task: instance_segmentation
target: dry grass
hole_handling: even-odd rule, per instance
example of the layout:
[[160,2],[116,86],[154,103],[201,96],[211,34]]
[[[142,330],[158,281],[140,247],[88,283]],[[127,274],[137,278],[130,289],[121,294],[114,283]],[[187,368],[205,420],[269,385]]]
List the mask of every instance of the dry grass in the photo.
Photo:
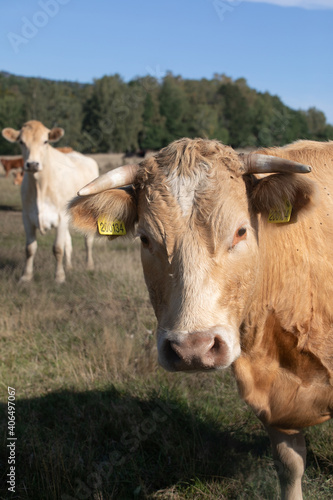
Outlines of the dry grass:
[[[251,499],[278,498],[277,480],[273,468],[268,437],[252,413],[239,398],[230,371],[213,374],[169,374],[157,367],[154,335],[155,321],[143,280],[138,243],[119,239],[112,243],[101,241],[95,245],[96,271],[87,273],[84,268],[84,247],[82,237],[74,235],[74,267],[64,285],[55,285],[53,278],[52,233],[39,239],[35,279],[30,285],[18,286],[24,262],[24,239],[18,191],[11,180],[0,177],[1,210],[0,215],[0,285],[2,290],[0,324],[1,411],[6,414],[7,386],[16,388],[17,478],[16,495],[9,494],[6,483],[7,451],[4,445],[1,454],[1,498],[41,500],[128,499],[135,498],[184,500],[219,499]],[[304,482],[305,499],[333,499],[333,425],[329,423],[307,431],[308,451],[308,467]],[[3,446],[7,436],[7,419],[2,419],[0,426]]]

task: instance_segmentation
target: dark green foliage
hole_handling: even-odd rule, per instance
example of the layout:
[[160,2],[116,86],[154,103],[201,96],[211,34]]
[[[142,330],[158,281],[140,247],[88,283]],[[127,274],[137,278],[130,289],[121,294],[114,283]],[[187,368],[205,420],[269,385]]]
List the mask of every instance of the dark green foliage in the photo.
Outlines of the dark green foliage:
[[165,130],[163,142],[163,146],[165,146],[172,141],[189,135],[188,131],[190,124],[188,120],[186,119],[189,112],[189,104],[188,97],[183,88],[183,82],[181,77],[174,77],[170,74],[168,74],[163,81],[159,98],[160,102],[160,114],[165,117]]
[[234,147],[241,146],[247,146],[252,142],[250,137],[251,133],[250,108],[248,103],[240,88],[236,85],[232,83],[225,84],[222,84],[218,92],[223,97],[224,116],[226,128],[229,132],[229,139],[230,145]]
[[141,132],[139,132],[139,143],[140,149],[148,149],[155,150],[160,148],[163,142],[165,118],[160,115],[158,96],[151,93],[147,93],[145,98],[143,116],[143,124]]
[[[18,128],[27,120],[38,119],[49,127],[60,126],[65,129],[66,135],[59,145],[68,145],[82,152],[133,152],[139,149],[145,150],[149,149],[156,150],[183,136],[215,138],[234,147],[262,147],[285,144],[301,138],[324,140],[333,139],[333,127],[327,123],[323,112],[311,106],[308,111],[294,110],[284,105],[279,97],[257,92],[249,87],[245,79],[234,80],[224,75],[215,74],[213,79],[187,80],[169,73],[160,81],[151,76],[139,77],[126,84],[119,75],[107,76],[95,80],[93,84],[54,81],[37,78],[24,78],[0,72],[0,129],[7,126]],[[0,138],[0,154],[19,154],[18,145],[12,145]]]

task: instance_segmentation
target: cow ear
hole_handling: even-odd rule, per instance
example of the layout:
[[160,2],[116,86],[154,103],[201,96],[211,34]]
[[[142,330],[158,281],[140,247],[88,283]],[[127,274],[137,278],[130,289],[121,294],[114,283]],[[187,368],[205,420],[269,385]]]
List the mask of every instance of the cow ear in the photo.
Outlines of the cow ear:
[[317,198],[317,193],[316,184],[312,181],[296,174],[273,174],[260,179],[252,177],[251,184],[249,188],[250,194],[250,200],[253,210],[258,213],[269,214],[272,209],[282,211],[285,207],[286,201],[292,205],[293,209],[292,213],[294,218],[300,211],[313,207]]
[[18,131],[12,128],[6,128],[2,130],[2,135],[7,141],[12,142],[12,143],[17,141],[20,133],[20,131]]
[[64,135],[65,132],[64,129],[57,127],[56,127],[49,131],[48,138],[48,140],[51,142],[56,142],[61,139]]
[[69,204],[68,209],[72,224],[76,228],[80,231],[86,234],[94,234],[98,233],[98,218],[105,217],[108,222],[118,221],[123,222],[127,235],[132,234],[137,220],[137,210],[135,193],[133,189],[112,189],[98,194],[74,198]]

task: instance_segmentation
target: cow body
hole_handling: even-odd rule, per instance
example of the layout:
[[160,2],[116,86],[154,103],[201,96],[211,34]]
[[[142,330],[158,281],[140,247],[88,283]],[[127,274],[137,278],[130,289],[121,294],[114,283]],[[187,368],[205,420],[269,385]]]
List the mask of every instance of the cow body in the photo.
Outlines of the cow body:
[[16,158],[1,158],[1,164],[2,164],[5,171],[5,176],[8,177],[10,170],[17,169],[22,169],[24,164],[23,158],[22,157],[18,157]]
[[[72,249],[71,238],[68,228],[68,217],[66,213],[66,205],[82,183],[94,179],[98,174],[98,168],[95,161],[76,152],[65,154],[52,147],[48,142],[58,140],[64,134],[62,129],[48,129],[38,121],[30,121],[25,124],[19,132],[12,129],[3,129],[3,136],[12,142],[19,141],[22,148],[25,174],[21,186],[22,210],[24,227],[26,235],[26,250],[27,258],[25,268],[21,280],[28,281],[33,277],[33,261],[37,249],[36,230],[39,229],[42,234],[53,227],[57,228],[56,237],[53,249],[56,260],[56,282],[62,282],[66,279],[63,264],[63,259],[65,255],[67,267],[71,268],[71,257]],[[87,242],[87,261],[89,269],[93,267],[91,250],[92,246],[92,237],[88,237]]]
[[[274,458],[277,460],[283,499],[302,499],[301,480],[305,464],[305,443],[300,429],[329,420],[333,414],[333,202],[333,143],[320,143],[301,141],[287,147],[261,151],[260,163],[265,156],[278,161],[291,160],[312,166],[312,172],[305,177],[280,169],[276,175],[255,175],[244,167],[244,160],[231,149],[214,141],[183,139],[170,145],[154,157],[142,162],[133,179],[134,191],[104,190],[115,186],[111,178],[101,177],[101,189],[93,185],[81,191],[86,197],[73,201],[71,210],[74,224],[86,231],[94,231],[99,212],[124,221],[128,228],[135,228],[142,242],[142,262],[146,282],[158,322],[157,337],[160,364],[168,370],[210,370],[232,366],[242,398],[248,403],[266,427],[272,442]],[[271,210],[283,212],[287,201],[293,206],[290,222],[269,223]]]

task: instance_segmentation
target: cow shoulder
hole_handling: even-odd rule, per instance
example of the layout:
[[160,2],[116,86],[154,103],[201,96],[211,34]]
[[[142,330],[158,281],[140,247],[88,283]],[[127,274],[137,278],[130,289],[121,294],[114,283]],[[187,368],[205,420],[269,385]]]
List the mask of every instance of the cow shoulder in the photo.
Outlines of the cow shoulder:
[[100,217],[106,217],[108,221],[113,221],[118,220],[123,222],[125,226],[127,235],[133,233],[137,216],[137,206],[135,193],[133,189],[112,189],[98,194],[74,198],[69,204],[68,209],[73,227],[84,233],[91,234],[95,234],[98,229],[97,222]]

